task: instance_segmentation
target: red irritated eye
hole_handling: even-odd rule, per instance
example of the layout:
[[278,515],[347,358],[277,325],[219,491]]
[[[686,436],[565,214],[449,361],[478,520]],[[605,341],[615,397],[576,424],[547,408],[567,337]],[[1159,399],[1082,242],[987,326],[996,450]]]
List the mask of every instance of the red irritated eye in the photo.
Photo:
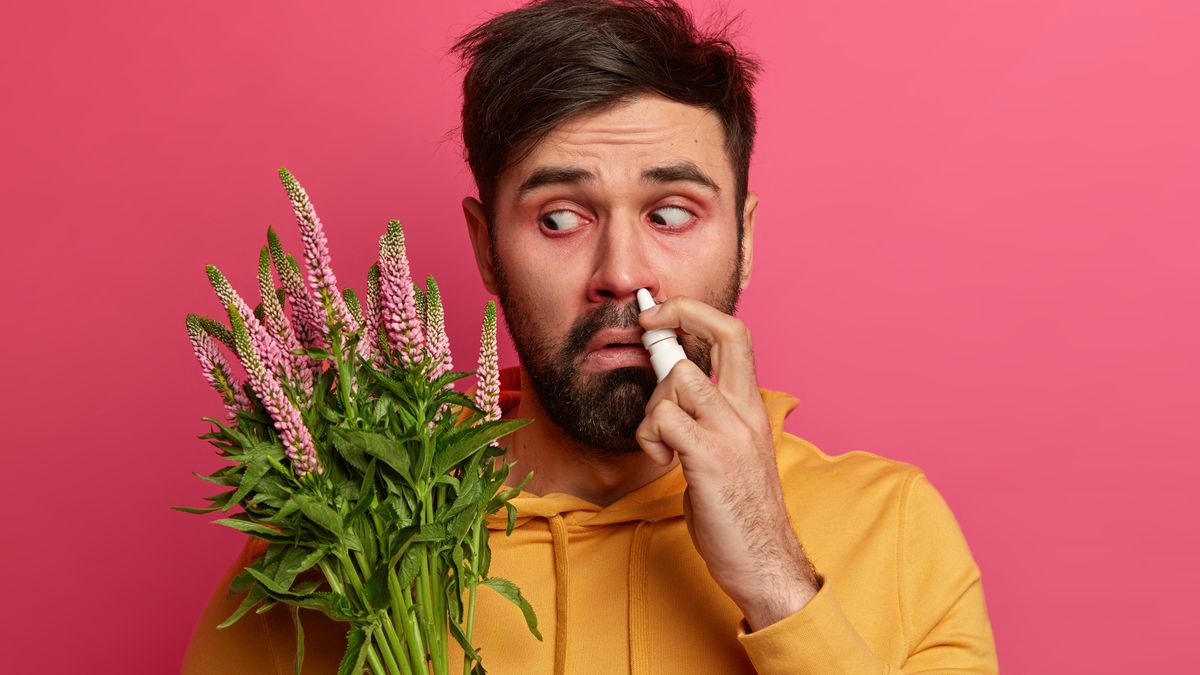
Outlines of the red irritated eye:
[[539,222],[551,231],[562,232],[572,230],[583,224],[583,218],[571,210],[557,210],[545,214],[539,218]]
[[654,210],[650,216],[651,221],[660,226],[670,229],[674,229],[679,228],[687,224],[695,216],[690,211],[678,206],[665,206]]

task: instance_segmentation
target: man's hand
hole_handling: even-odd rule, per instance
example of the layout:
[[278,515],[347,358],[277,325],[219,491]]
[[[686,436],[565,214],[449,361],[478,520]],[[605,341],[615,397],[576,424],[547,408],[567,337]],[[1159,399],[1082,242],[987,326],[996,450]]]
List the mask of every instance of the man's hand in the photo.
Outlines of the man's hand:
[[678,362],[658,386],[646,406],[646,417],[637,430],[638,443],[653,460],[665,466],[677,452],[688,485],[684,495],[685,516],[693,542],[716,582],[739,606],[752,630],[760,629],[801,609],[817,591],[815,573],[789,523],[777,468],[768,417],[757,385],[749,331],[741,321],[693,298],[678,295],[639,315],[643,329],[677,328],[708,343],[716,385],[690,360]]

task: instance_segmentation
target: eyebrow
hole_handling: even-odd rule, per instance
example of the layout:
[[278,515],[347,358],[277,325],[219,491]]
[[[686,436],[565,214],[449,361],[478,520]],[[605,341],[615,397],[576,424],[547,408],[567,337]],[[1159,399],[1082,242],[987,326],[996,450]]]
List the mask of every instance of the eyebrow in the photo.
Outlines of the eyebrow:
[[[585,169],[572,166],[545,166],[534,170],[518,187],[516,198],[519,201],[532,192],[542,187],[553,185],[575,185],[596,182],[596,175]],[[644,170],[641,176],[642,183],[661,184],[676,182],[688,182],[700,186],[716,195],[720,195],[720,189],[716,182],[691,161],[683,161],[652,167]]]

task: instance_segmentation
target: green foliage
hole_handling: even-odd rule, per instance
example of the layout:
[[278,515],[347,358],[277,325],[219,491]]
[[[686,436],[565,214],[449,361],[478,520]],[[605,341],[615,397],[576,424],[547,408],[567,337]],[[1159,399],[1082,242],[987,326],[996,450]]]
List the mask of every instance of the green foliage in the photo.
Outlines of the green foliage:
[[[515,512],[509,500],[521,491],[503,486],[511,466],[499,460],[504,452],[492,443],[530,420],[486,420],[473,401],[452,386],[473,372],[453,371],[429,381],[430,358],[406,368],[385,348],[380,359],[364,359],[355,349],[358,333],[331,330],[327,346],[302,350],[317,370],[312,396],[300,397],[283,383],[313,440],[322,469],[300,477],[293,469],[270,413],[250,391],[251,410],[239,410],[233,422],[205,417],[211,429],[203,436],[229,464],[201,478],[222,488],[202,506],[173,508],[195,514],[226,512],[215,522],[263,541],[267,549],[234,579],[229,592],[243,596],[237,608],[220,626],[229,627],[253,610],[262,613],[279,604],[287,606],[297,630],[296,673],[303,659],[303,610],[316,611],[349,624],[347,649],[337,672],[342,675],[369,670],[376,675],[425,672],[446,673],[450,638],[465,650],[467,673],[485,673],[469,631],[477,588],[488,586],[519,607],[532,633],[541,639],[533,609],[512,582],[486,576],[491,559],[486,519],[505,507],[511,526]],[[208,268],[209,277],[226,307],[231,326],[193,314],[187,320],[230,348],[248,369],[262,368],[241,315],[228,302],[232,289],[216,267]],[[268,247],[260,252],[260,275],[269,280],[271,262],[280,278],[300,276],[299,264],[284,251],[273,229],[268,230]],[[427,319],[440,324],[442,309],[436,283],[430,278],[428,294],[413,284]],[[364,308],[353,291],[346,290],[346,302],[361,326]],[[369,273],[369,307],[378,300],[378,268]],[[285,169],[280,171],[290,196],[299,197],[299,185]],[[411,648],[410,639],[425,648],[423,655]],[[494,323],[494,308],[488,306],[488,319]]]

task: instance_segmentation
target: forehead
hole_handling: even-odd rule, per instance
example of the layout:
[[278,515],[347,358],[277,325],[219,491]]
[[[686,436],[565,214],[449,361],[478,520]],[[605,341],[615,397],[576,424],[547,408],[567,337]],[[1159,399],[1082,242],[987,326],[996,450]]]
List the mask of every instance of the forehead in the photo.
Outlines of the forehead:
[[644,95],[600,111],[581,114],[562,123],[543,138],[521,162],[505,171],[498,185],[500,193],[510,199],[517,197],[514,193],[532,176],[549,168],[575,168],[594,174],[603,183],[640,179],[650,167],[669,165],[694,165],[723,189],[731,184],[733,171],[725,150],[725,134],[718,115],[713,111],[677,102],[655,95]]

